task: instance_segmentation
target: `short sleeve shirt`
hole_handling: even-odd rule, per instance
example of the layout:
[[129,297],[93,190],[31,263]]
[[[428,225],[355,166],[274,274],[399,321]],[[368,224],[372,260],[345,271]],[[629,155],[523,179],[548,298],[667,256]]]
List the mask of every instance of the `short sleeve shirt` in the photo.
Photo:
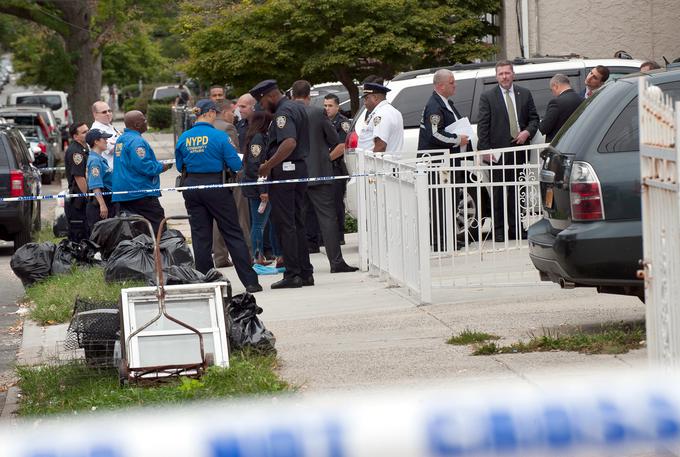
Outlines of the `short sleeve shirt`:
[[78,176],[85,178],[89,151],[88,148],[75,141],[73,141],[66,150],[64,159],[65,163],[65,169],[68,185],[69,192],[74,193],[79,193],[80,191],[75,182],[75,177]]
[[359,148],[372,151],[374,147],[374,139],[379,138],[387,144],[385,153],[400,154],[403,148],[403,119],[401,113],[384,99],[369,115],[365,125],[359,135]]
[[107,162],[102,155],[92,151],[88,157],[87,168],[87,176],[88,188],[89,190],[98,189],[103,189],[109,191],[112,189],[112,171],[109,167]]

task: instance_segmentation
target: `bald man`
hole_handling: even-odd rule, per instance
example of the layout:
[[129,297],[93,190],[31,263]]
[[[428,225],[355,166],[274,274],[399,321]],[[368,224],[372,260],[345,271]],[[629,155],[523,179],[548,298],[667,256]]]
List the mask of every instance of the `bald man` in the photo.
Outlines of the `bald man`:
[[[114,149],[113,192],[129,191],[123,194],[114,194],[112,201],[120,204],[120,213],[125,212],[142,216],[150,221],[156,234],[164,216],[164,211],[158,200],[160,193],[160,180],[159,175],[170,168],[170,164],[164,165],[157,161],[154,153],[149,144],[141,135],[147,130],[147,121],[145,115],[140,111],[130,111],[125,114],[124,120],[126,128],[116,143]],[[149,192],[136,192],[149,189],[153,190]]]
[[239,144],[244,144],[246,132],[247,132],[249,119],[252,114],[255,110],[256,102],[255,98],[251,94],[247,93],[241,96],[237,101],[237,108],[239,113],[240,119],[237,123],[236,128],[238,132],[239,140]]
[[92,106],[92,112],[94,120],[90,128],[90,131],[96,129],[111,135],[111,137],[107,139],[107,149],[102,155],[107,162],[110,168],[113,169],[114,165],[114,161],[113,156],[115,143],[120,135],[120,132],[112,125],[113,113],[108,104],[102,101],[97,101]]

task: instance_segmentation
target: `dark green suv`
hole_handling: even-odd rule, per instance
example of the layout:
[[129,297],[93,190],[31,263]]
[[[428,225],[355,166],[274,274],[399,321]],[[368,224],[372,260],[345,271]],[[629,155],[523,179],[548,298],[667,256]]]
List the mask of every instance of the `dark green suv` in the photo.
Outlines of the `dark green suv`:
[[645,78],[675,99],[680,101],[680,70],[633,75],[609,84],[581,105],[562,128],[549,147],[542,152],[543,163],[540,178],[543,207],[543,219],[530,227],[528,235],[531,260],[540,273],[543,280],[559,283],[563,288],[580,287],[596,287],[599,292],[644,296],[643,283],[636,275],[642,254],[641,196],[639,150],[638,103],[638,78]]

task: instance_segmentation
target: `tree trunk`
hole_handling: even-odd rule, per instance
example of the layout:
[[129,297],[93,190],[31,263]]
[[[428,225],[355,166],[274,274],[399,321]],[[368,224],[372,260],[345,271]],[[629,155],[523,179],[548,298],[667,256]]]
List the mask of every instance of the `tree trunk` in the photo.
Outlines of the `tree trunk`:
[[69,104],[72,111],[74,121],[90,124],[93,120],[91,109],[91,105],[100,98],[102,74],[101,53],[96,42],[89,29],[91,11],[90,2],[70,2],[61,7],[64,16],[64,20],[70,24],[70,34],[65,38],[66,51],[73,56],[73,63],[76,67],[76,79],[69,98]]
[[360,108],[360,104],[358,87],[355,85],[354,80],[346,67],[333,70],[333,72],[338,80],[342,83],[345,88],[347,89],[350,96],[351,107],[352,117],[356,114]]

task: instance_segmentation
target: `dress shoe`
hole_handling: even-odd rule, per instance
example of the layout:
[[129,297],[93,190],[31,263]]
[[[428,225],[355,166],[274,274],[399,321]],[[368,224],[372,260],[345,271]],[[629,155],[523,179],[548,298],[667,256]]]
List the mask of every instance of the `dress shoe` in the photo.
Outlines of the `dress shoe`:
[[233,267],[233,263],[228,259],[227,260],[221,261],[216,261],[214,262],[215,268],[220,268]]
[[340,264],[331,268],[331,273],[355,272],[359,270],[359,268],[351,266],[343,262],[343,263]]
[[341,239],[339,243],[341,245],[345,245],[346,243],[344,239]]
[[302,285],[305,286],[314,286],[314,277],[312,276],[308,276],[310,277],[302,278]]
[[252,294],[253,293],[259,292],[263,290],[262,286],[259,284],[251,284],[246,286],[246,292],[247,292]]
[[272,284],[271,287],[272,289],[291,288],[299,288],[303,286],[303,279],[298,276],[294,276],[290,277],[286,277]]

